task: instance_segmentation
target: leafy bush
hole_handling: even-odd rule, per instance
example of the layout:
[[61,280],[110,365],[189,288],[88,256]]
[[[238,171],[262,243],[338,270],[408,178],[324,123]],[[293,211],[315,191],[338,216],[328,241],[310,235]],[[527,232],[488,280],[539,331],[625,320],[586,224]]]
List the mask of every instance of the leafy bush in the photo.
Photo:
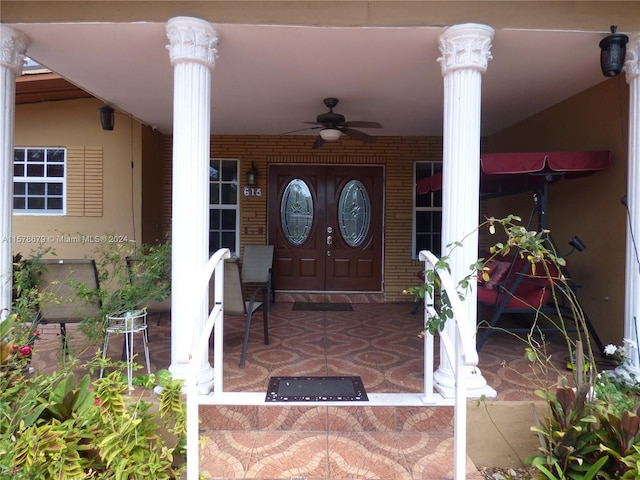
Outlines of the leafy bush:
[[[153,400],[127,395],[127,383],[120,371],[115,371],[106,377],[92,381],[88,374],[78,378],[76,365],[68,363],[59,371],[48,375],[28,374],[23,368],[14,368],[15,362],[3,363],[0,372],[0,478],[25,479],[82,479],[87,478],[112,479],[175,479],[179,469],[173,466],[176,449],[181,450],[185,431],[185,410],[182,401],[182,381],[165,380],[159,397],[157,413],[152,412]],[[4,334],[2,338],[9,333],[7,325],[14,323],[15,316],[0,324]],[[161,433],[163,429],[170,433],[171,446]],[[96,365],[89,364],[82,366],[91,371]]]
[[[479,277],[488,281],[487,262],[501,255],[506,255],[512,252],[531,263],[533,275],[546,275],[551,286],[551,300],[555,306],[553,317],[538,310],[533,311],[533,323],[529,332],[521,338],[525,346],[525,356],[530,361],[533,373],[540,382],[537,394],[545,401],[548,408],[545,418],[532,428],[541,441],[540,453],[525,460],[540,472],[541,478],[554,479],[640,479],[640,387],[632,376],[604,373],[596,376],[597,367],[585,316],[571,286],[562,273],[566,261],[556,253],[548,231],[530,231],[519,223],[521,218],[511,215],[502,219],[488,218],[481,227],[487,227],[491,235],[495,234],[498,227],[502,229],[505,239],[492,245],[489,259],[480,259],[470,267],[471,273],[458,283],[460,297],[464,298],[470,284]],[[435,297],[437,315],[431,318],[425,329],[432,333],[438,332],[453,315],[448,298],[433,289],[439,287],[437,275],[432,270],[424,273],[429,282],[405,291],[422,300],[428,295]],[[559,372],[546,348],[545,340],[538,326],[541,319],[552,325],[563,337],[567,350],[569,372]],[[607,346],[604,353],[624,367],[626,348]],[[570,336],[566,326],[569,321],[577,326],[577,332]],[[438,267],[448,269],[448,256],[443,256]],[[561,378],[555,386],[548,384],[551,378]],[[460,248],[463,243],[457,242],[448,248]],[[551,275],[551,265],[560,275]]]

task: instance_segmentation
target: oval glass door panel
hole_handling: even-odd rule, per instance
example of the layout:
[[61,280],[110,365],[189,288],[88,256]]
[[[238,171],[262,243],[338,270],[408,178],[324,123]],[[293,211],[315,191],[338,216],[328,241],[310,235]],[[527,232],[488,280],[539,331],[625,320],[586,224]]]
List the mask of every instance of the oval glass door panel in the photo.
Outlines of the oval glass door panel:
[[344,187],[340,195],[338,207],[338,220],[340,233],[347,244],[353,247],[360,245],[365,239],[369,229],[371,218],[371,205],[369,196],[363,184],[357,180],[350,180]]
[[292,245],[301,245],[308,238],[313,221],[313,201],[309,187],[302,179],[293,179],[287,186],[284,191],[280,207],[281,213],[281,223],[284,235]]

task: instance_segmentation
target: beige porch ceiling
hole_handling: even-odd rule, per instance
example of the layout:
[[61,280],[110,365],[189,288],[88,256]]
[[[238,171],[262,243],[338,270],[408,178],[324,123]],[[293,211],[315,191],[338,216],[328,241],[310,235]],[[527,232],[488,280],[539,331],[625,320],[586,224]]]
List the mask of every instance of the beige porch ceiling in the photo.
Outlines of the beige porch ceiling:
[[[305,127],[304,121],[314,121],[317,115],[326,111],[321,99],[330,96],[340,98],[337,110],[349,120],[379,121],[385,128],[368,132],[377,135],[421,136],[442,134],[443,89],[439,63],[438,37],[447,27],[313,27],[266,25],[213,24],[219,36],[218,57],[212,80],[212,134],[275,135]],[[165,133],[172,133],[173,72],[166,47],[165,23],[135,22],[131,23],[28,23],[11,25],[30,37],[28,56],[126,114]],[[598,43],[606,32],[555,31],[498,29],[495,36],[489,68],[482,81],[482,135],[490,135],[605,80],[600,72]],[[299,133],[315,135],[317,130]]]

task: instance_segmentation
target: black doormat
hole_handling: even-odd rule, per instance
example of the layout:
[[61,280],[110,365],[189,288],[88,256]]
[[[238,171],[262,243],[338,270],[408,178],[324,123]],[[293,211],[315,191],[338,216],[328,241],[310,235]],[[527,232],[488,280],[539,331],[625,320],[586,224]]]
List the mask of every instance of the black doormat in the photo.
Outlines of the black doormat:
[[315,401],[369,401],[360,376],[343,376],[321,377],[310,376],[312,377],[271,377],[269,383],[265,401],[270,402]]
[[295,302],[293,306],[292,310],[303,311],[353,311],[352,305],[349,303],[338,303],[316,302]]

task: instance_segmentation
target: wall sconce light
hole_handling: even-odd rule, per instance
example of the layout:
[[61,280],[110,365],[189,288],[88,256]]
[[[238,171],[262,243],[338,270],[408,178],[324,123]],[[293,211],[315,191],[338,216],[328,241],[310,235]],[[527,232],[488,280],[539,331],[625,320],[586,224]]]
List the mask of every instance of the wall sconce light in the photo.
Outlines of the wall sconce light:
[[621,73],[624,66],[626,51],[626,45],[629,39],[627,35],[616,33],[617,26],[610,26],[611,34],[600,41],[599,45],[601,50],[601,66],[602,72],[605,77],[611,77],[619,75]]
[[578,236],[575,236],[571,238],[571,239],[568,243],[572,248],[572,249],[569,253],[564,256],[568,256],[575,251],[582,252],[586,247],[586,245],[580,240]]
[[247,170],[246,175],[246,185],[249,186],[257,186],[258,182],[258,171],[253,162],[252,163],[251,167]]
[[99,108],[101,125],[103,130],[114,130],[114,109],[108,105],[106,105]]

